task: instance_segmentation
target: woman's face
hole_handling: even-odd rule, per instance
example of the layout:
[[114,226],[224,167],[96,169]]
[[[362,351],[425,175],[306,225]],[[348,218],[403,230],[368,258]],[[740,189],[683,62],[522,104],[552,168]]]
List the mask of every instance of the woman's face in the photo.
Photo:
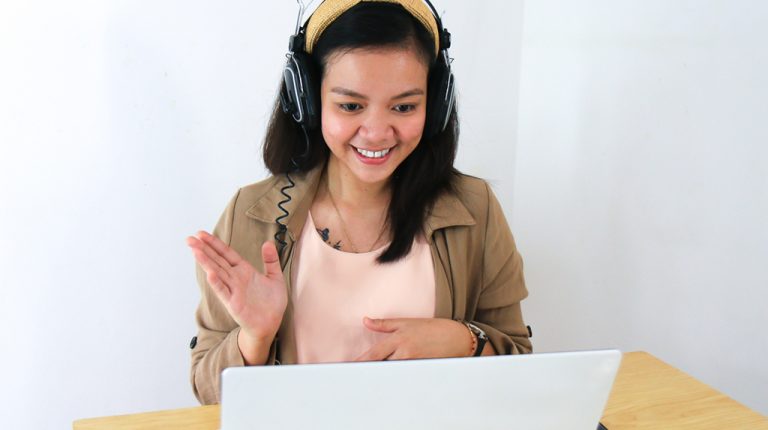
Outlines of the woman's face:
[[372,185],[387,181],[399,165],[417,146],[423,133],[426,111],[428,67],[420,56],[412,50],[400,48],[373,50],[358,49],[333,55],[328,59],[321,85],[321,120],[323,137],[331,152],[330,160],[342,176],[349,179],[353,177],[366,184]]

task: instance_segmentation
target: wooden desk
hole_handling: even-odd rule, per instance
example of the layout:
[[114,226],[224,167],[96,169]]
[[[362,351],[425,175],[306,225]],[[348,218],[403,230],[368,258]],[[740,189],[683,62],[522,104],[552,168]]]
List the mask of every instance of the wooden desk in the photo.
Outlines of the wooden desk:
[[[625,354],[602,420],[609,430],[689,430],[718,430],[735,429],[768,430],[768,419],[686,374],[644,352],[634,352]],[[219,405],[129,415],[79,420],[73,423],[74,430],[178,429],[201,430],[215,430],[219,428]]]
[[625,353],[601,422],[610,430],[643,430],[647,429],[672,430],[711,430],[739,429],[762,430],[768,429],[768,419],[681,371],[644,352]]

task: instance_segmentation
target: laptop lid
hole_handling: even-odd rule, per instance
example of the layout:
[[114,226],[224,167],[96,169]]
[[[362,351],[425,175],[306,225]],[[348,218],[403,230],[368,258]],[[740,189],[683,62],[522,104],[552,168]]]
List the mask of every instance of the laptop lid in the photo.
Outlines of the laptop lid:
[[355,363],[267,366],[228,368],[222,374],[221,430],[282,429],[288,430],[327,429],[339,430],[352,429],[490,429],[595,430],[602,414],[621,360],[621,353],[616,350],[603,350],[506,356]]

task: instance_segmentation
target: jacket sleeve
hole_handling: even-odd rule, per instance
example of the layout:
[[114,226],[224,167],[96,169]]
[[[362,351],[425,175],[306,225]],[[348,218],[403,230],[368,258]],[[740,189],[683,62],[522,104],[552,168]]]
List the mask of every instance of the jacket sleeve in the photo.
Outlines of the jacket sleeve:
[[[200,265],[196,263],[196,275],[201,294],[201,299],[195,315],[198,328],[197,341],[191,353],[191,380],[194,393],[202,404],[211,404],[220,402],[220,375],[222,370],[228,367],[243,366],[244,362],[237,343],[239,327],[231,317],[206,280],[206,274]],[[221,216],[212,233],[226,243],[231,244],[232,226],[235,206],[239,192],[233,198]]]
[[[228,312],[208,283],[206,278],[206,274],[199,264],[196,264],[196,275],[201,294],[201,299],[195,315],[198,328],[197,341],[192,350],[191,357],[191,382],[194,393],[201,404],[212,404],[220,402],[221,392],[221,384],[220,379],[221,373],[225,368],[245,365],[237,340],[240,328]],[[232,199],[219,220],[212,234],[231,246],[236,204],[239,195],[239,191]],[[275,345],[273,344],[270,353],[269,363],[275,363]]]
[[513,237],[502,209],[496,197],[486,182],[488,202],[483,252],[482,287],[475,315],[473,322],[485,331],[497,354],[515,354],[532,352],[532,345],[529,338],[529,331],[523,320],[520,302],[529,295],[524,282],[522,259],[516,247]]

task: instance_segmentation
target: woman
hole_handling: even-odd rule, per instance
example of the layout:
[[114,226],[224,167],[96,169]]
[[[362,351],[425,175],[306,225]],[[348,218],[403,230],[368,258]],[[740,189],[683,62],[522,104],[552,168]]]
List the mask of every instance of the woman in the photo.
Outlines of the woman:
[[[192,385],[201,403],[219,402],[219,374],[226,366],[453,357],[531,352],[529,333],[522,319],[520,301],[527,296],[520,257],[499,204],[485,181],[461,174],[454,167],[458,130],[447,51],[451,39],[427,4],[414,0],[383,1],[325,0],[292,40],[293,52],[264,144],[264,161],[274,177],[240,189],[227,208],[212,235],[204,232],[187,239],[197,262],[202,299],[196,315],[199,331],[192,345]],[[306,74],[303,81],[292,80],[296,65]],[[310,92],[305,100],[298,93],[304,86]],[[319,111],[318,124],[313,124],[313,110]]]

